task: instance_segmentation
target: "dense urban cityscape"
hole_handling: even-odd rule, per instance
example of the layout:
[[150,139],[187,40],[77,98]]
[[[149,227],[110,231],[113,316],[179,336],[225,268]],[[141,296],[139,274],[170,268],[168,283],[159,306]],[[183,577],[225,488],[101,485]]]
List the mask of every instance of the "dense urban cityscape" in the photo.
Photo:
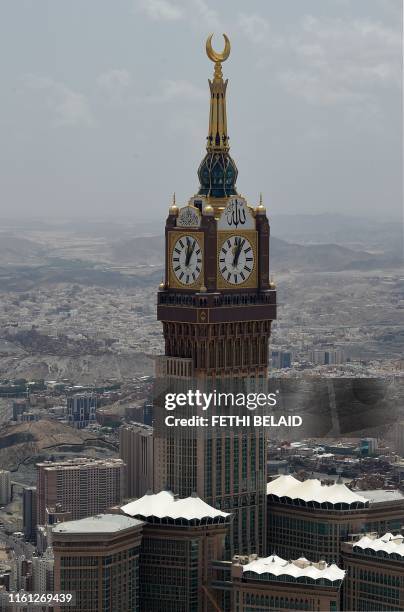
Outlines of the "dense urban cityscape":
[[[236,191],[237,165],[230,155],[223,65],[230,55],[230,39],[223,33],[223,52],[214,51],[211,34],[206,41],[206,54],[214,66],[209,86],[210,107],[206,151],[198,169],[199,191],[186,202],[168,198],[166,219],[142,224],[133,219],[106,221],[5,219],[0,232],[0,610],[60,612],[250,612],[305,610],[321,612],[404,611],[404,283],[401,229],[391,220],[367,219],[343,216],[301,215],[297,225],[273,214],[262,194],[251,204]],[[233,396],[230,417],[220,408],[220,416],[233,419],[230,427],[215,426],[216,411],[204,407],[206,425],[195,426],[197,409],[188,399],[195,391]],[[249,417],[249,403],[236,404],[234,396],[274,401],[258,405],[280,419],[269,427]],[[291,417],[301,420],[295,429],[285,423]],[[168,424],[167,411],[177,418],[175,428]],[[166,406],[169,395],[179,403]],[[171,7],[171,21],[180,18]],[[158,3],[159,12],[171,6]]]

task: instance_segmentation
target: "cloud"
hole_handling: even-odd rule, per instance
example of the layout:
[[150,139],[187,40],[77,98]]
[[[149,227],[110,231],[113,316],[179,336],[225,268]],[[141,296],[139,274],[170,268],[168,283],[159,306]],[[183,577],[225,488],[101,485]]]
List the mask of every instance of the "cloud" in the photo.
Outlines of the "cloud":
[[166,103],[177,99],[199,101],[197,100],[202,100],[206,101],[208,98],[208,92],[196,86],[189,81],[181,80],[165,80],[161,82],[161,91],[158,95],[154,95],[149,98],[149,102],[162,103]]
[[360,21],[333,20],[319,19],[312,16],[305,16],[301,29],[290,42],[290,47],[293,51],[295,67],[281,75],[281,80],[290,92],[303,97],[313,104],[327,105],[331,104],[364,102],[373,98],[376,92],[385,87],[400,87],[401,72],[400,59],[401,42],[399,33],[379,23],[366,20]]
[[[210,27],[212,30],[221,28],[219,17],[217,11],[209,7],[207,3],[203,0],[192,0],[188,3],[193,7],[196,12],[197,17],[196,22],[203,27]],[[195,19],[195,12],[191,9],[190,13],[193,13],[193,19]]]
[[137,4],[137,8],[151,19],[153,20],[176,21],[183,17],[182,9],[178,6],[168,0],[140,0]]
[[272,36],[268,22],[257,14],[240,14],[238,18],[239,29],[249,41],[260,46],[261,56],[257,66],[267,69],[270,62],[275,68],[278,80],[289,93],[302,98],[310,104],[324,106],[342,104],[369,104],[373,107],[378,95],[384,88],[401,87],[401,37],[399,29],[377,21],[318,17],[307,15],[297,24],[290,24],[288,31],[276,37]]
[[242,33],[253,43],[262,43],[267,41],[269,33],[269,24],[267,20],[258,14],[251,14],[239,13],[237,20],[237,24]]
[[110,102],[113,103],[121,104],[124,100],[125,95],[129,89],[132,81],[130,73],[125,69],[113,69],[99,75],[97,78],[97,84],[100,89],[107,97]]
[[85,125],[90,126],[94,124],[94,119],[87,99],[85,95],[70,88],[62,82],[56,81],[49,77],[43,77],[36,75],[25,75],[22,79],[24,86],[30,89],[42,91],[44,94],[44,101],[46,106],[53,115],[52,122],[53,126],[70,126]]
[[172,22],[183,20],[189,23],[196,28],[204,28],[208,27],[212,29],[220,28],[220,20],[217,11],[209,6],[205,0],[178,0],[175,3],[170,0],[137,0],[135,4],[135,10],[142,13],[152,20]]

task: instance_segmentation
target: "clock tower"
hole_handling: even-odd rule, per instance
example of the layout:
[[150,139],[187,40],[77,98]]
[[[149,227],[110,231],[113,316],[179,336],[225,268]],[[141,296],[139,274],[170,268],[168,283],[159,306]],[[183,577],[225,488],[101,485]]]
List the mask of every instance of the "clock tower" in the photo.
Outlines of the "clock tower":
[[[268,374],[268,347],[272,322],[276,317],[276,291],[269,279],[269,250],[270,228],[262,198],[257,206],[251,206],[236,189],[237,167],[229,152],[226,106],[227,81],[222,77],[222,62],[228,58],[231,44],[225,34],[225,49],[221,54],[212,49],[212,34],[206,42],[207,55],[214,63],[213,80],[209,80],[210,96],[209,124],[206,154],[198,168],[199,190],[185,206],[178,206],[174,198],[166,221],[165,278],[158,291],[157,316],[162,323],[165,342],[165,355],[157,359],[156,379],[161,388],[171,391],[185,391],[190,388],[265,391]],[[168,414],[156,399],[156,488],[168,488],[182,497],[196,493],[208,503],[233,515],[232,533],[228,543],[228,553],[265,553],[266,496],[266,439],[262,429],[250,427],[236,427],[220,430],[180,427],[164,428],[163,418]],[[188,417],[193,413],[189,406]]]

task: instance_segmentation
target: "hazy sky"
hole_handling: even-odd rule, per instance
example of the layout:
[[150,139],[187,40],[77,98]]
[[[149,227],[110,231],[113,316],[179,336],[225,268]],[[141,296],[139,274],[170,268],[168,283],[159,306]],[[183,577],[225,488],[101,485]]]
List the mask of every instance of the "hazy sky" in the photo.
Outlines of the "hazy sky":
[[208,83],[214,69],[204,50],[206,35],[215,31],[214,48],[222,49],[222,31],[231,38],[232,52],[222,69],[228,80],[228,117],[231,152],[239,168],[238,190],[254,204],[262,190],[269,213],[341,212],[351,214],[399,214],[401,207],[401,29],[401,0],[223,0],[215,3],[209,0],[0,0],[0,214],[67,216],[135,215],[144,220],[165,216],[173,190],[182,204],[198,190],[197,167],[205,152],[209,102]]

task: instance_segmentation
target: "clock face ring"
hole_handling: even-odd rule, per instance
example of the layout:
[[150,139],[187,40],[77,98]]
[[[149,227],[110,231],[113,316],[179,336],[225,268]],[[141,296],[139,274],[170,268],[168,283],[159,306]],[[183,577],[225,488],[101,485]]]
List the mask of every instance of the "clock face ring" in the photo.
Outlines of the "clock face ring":
[[201,274],[202,268],[202,252],[201,245],[195,236],[186,234],[179,237],[174,244],[171,253],[171,263],[172,271],[177,281],[185,287],[193,285],[197,282]]
[[218,262],[220,273],[225,282],[235,286],[244,284],[249,278],[254,270],[255,262],[254,249],[249,239],[242,235],[228,235],[222,242],[219,248]]

